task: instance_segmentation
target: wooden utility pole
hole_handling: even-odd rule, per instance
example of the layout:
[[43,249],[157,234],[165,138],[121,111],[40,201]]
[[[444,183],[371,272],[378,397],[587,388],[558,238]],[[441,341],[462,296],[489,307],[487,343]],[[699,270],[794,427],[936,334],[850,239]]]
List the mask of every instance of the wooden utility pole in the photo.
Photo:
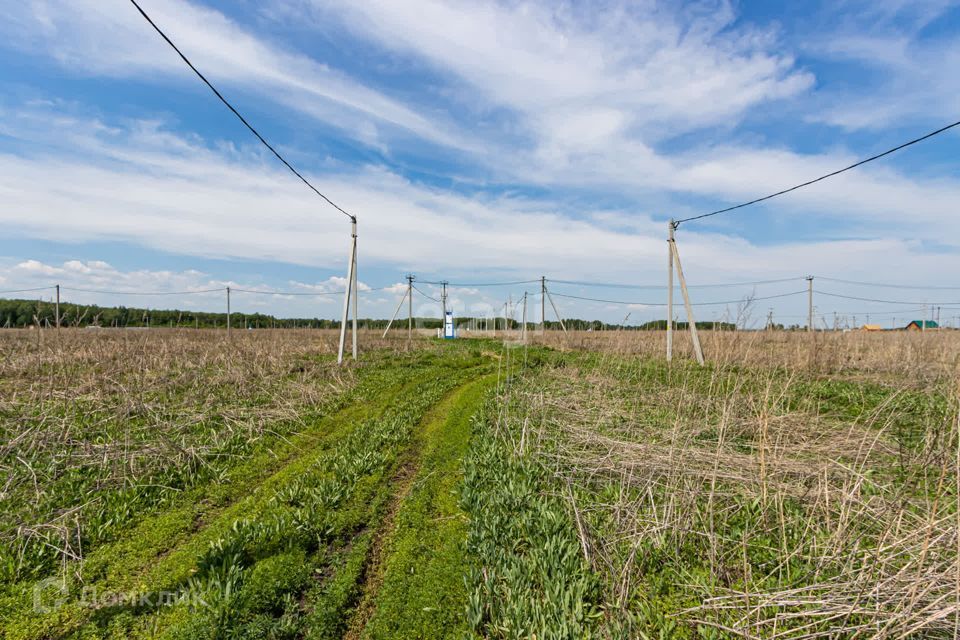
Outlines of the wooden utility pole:
[[231,288],[228,286],[226,289],[227,313],[227,332],[228,340],[231,336]]
[[808,282],[808,332],[812,332],[814,330],[813,319],[813,282],[814,278],[812,275],[805,278]]
[[666,358],[668,362],[672,361],[673,304],[673,291],[674,257],[673,246],[675,239],[675,231],[676,227],[673,218],[668,223],[668,260],[667,283],[667,322],[666,345]]
[[56,286],[56,293],[55,314],[56,314],[55,325],[59,335],[61,323],[60,316],[60,286],[58,283]]

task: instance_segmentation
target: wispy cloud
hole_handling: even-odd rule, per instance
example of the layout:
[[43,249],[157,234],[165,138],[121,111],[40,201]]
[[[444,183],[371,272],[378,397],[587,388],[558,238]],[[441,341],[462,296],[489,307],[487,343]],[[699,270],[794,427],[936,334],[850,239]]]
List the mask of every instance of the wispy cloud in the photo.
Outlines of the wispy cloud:
[[908,121],[953,120],[960,111],[960,74],[955,73],[960,61],[960,42],[952,29],[941,35],[928,33],[929,28],[951,11],[960,8],[957,0],[931,0],[915,2],[888,0],[877,2],[852,0],[832,5],[823,17],[824,27],[815,35],[802,37],[802,50],[808,55],[834,64],[845,65],[850,71],[840,82],[829,83],[817,93],[818,107],[806,115],[809,121],[825,123],[850,130],[887,128]]
[[[389,139],[391,128],[404,130],[430,142],[455,147],[470,146],[470,141],[445,125],[442,113],[423,114],[322,63],[257,36],[214,9],[181,0],[143,0],[144,8],[201,70],[220,86],[241,89],[260,98],[271,99],[342,130],[345,134],[372,146],[381,146],[381,134]],[[129,4],[122,2],[103,2],[99,0],[33,0],[10,4],[0,25],[0,33],[7,46],[36,55],[55,58],[63,67],[85,75],[98,75],[134,79],[140,82],[178,82],[207,92],[176,55]]]

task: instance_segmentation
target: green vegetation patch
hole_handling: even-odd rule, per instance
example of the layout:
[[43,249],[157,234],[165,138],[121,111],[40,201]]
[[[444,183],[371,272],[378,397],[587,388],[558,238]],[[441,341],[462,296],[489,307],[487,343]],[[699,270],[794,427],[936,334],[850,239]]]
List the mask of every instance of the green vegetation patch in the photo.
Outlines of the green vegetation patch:
[[459,495],[463,478],[463,460],[470,446],[471,422],[495,383],[495,377],[488,376],[463,388],[435,407],[418,430],[417,438],[421,443],[420,468],[409,495],[401,504],[388,539],[382,586],[375,595],[376,607],[361,637],[378,640],[392,638],[399,640],[461,638],[467,628],[465,616],[468,601],[464,575],[467,565],[465,542],[467,531],[467,519],[459,504]]

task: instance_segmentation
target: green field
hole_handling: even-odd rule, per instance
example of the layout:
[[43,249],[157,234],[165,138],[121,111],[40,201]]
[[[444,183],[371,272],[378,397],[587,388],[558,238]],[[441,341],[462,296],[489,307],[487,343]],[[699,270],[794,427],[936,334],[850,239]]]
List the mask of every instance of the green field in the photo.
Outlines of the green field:
[[[265,331],[226,337],[211,331],[63,333],[12,332],[1,336],[0,420],[4,482],[0,528],[0,624],[3,638],[661,638],[954,637],[960,605],[957,398],[953,337],[930,337],[943,344],[883,343],[885,358],[857,356],[864,343],[796,344],[773,338],[736,343],[733,336],[706,337],[707,348],[725,355],[702,369],[682,358],[670,365],[638,336],[547,338],[536,344],[482,340],[364,340],[360,362],[337,368],[330,335],[320,331]],[[927,367],[917,348],[945,355]]]

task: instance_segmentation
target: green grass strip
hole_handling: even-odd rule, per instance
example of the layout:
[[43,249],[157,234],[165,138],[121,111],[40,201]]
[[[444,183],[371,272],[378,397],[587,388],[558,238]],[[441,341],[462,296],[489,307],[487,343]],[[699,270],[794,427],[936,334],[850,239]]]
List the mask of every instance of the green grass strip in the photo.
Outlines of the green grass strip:
[[377,593],[375,609],[361,636],[371,640],[428,638],[435,639],[463,637],[467,627],[465,618],[467,593],[463,577],[467,567],[465,542],[467,531],[467,519],[459,504],[459,494],[463,478],[463,460],[469,448],[472,418],[482,406],[496,382],[496,376],[486,376],[458,390],[431,411],[417,435],[421,449],[420,468],[408,497],[401,503],[386,545],[387,552],[381,586]]

